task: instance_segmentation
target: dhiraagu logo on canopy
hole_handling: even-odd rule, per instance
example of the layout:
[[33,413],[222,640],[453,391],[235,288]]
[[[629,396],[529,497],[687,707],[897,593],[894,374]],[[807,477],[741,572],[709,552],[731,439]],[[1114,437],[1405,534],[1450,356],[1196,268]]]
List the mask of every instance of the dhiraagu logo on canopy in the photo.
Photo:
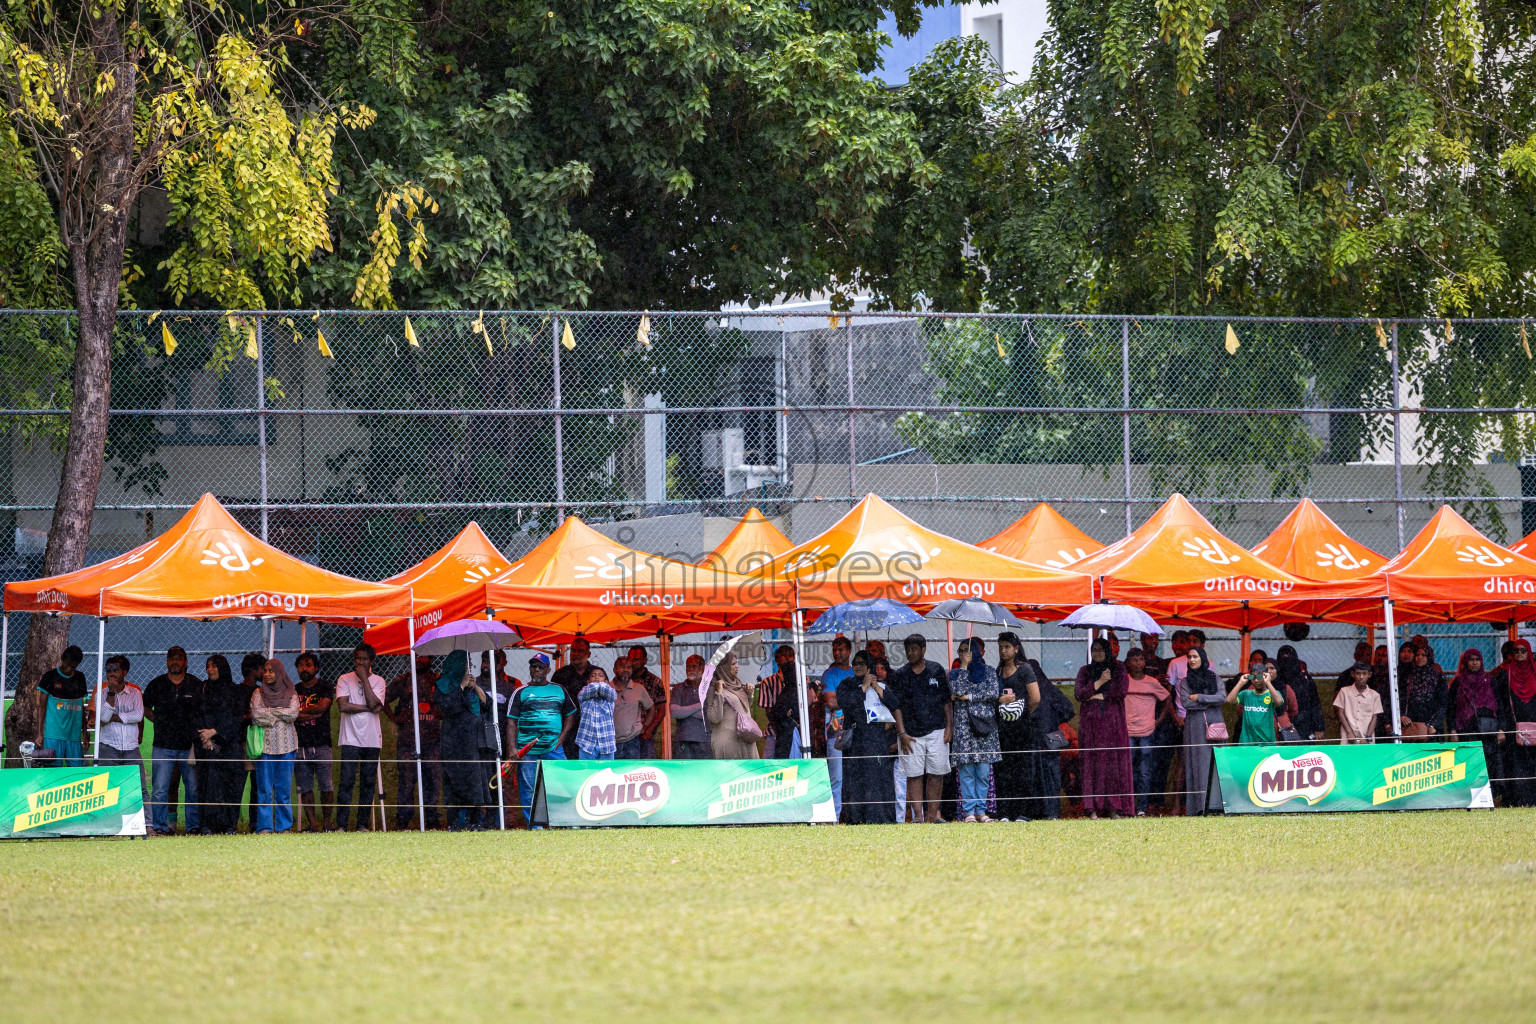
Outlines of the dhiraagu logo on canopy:
[[1330,756],[1322,751],[1309,751],[1297,757],[1288,759],[1279,754],[1270,754],[1252,770],[1248,784],[1248,796],[1253,803],[1262,807],[1275,807],[1294,799],[1304,799],[1309,805],[1316,804],[1331,793],[1337,781],[1337,772]]

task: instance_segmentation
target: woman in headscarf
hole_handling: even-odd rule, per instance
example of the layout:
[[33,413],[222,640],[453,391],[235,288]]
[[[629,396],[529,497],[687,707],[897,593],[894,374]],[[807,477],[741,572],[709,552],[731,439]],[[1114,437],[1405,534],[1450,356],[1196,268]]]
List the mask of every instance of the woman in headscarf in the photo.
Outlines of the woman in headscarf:
[[1032,794],[1033,758],[1044,740],[1036,733],[1034,712],[1041,702],[1042,694],[1033,670],[1024,659],[1019,637],[1011,632],[1003,632],[998,635],[999,664],[997,672],[1001,689],[998,730],[1000,759],[994,767],[994,778],[999,816],[1004,820],[1028,821],[1029,798]]
[[955,702],[950,760],[956,767],[961,817],[963,822],[990,822],[996,820],[987,814],[987,800],[991,782],[992,764],[1001,759],[997,723],[997,708],[1001,688],[995,670],[985,663],[982,654],[982,641],[978,638],[970,638],[959,646],[960,666],[949,673],[950,688]]
[[1529,641],[1520,639],[1515,641],[1510,661],[1494,673],[1493,687],[1498,704],[1501,751],[1506,806],[1536,806],[1536,665],[1533,661]]
[[1275,661],[1278,672],[1277,689],[1284,695],[1288,688],[1294,695],[1296,706],[1289,725],[1298,733],[1301,740],[1321,739],[1324,735],[1325,729],[1322,706],[1315,681],[1303,665],[1294,646],[1287,644],[1278,649]]
[[[759,726],[753,716],[752,692],[740,680],[736,653],[727,653],[709,683],[705,704],[705,714],[710,724],[710,740],[714,759],[753,759],[758,757],[758,743],[762,738]],[[743,729],[749,722],[751,728]]]
[[259,675],[259,684],[251,694],[249,707],[252,724],[261,726],[263,735],[261,753],[254,763],[258,802],[256,828],[258,834],[289,831],[293,824],[291,797],[294,762],[298,745],[294,724],[300,709],[300,698],[281,661],[271,658],[266,661]]
[[246,696],[233,676],[227,658],[216,654],[206,660],[206,684],[197,731],[197,764],[199,793],[202,801],[201,832],[208,834],[231,834],[236,831],[246,775],[245,722]]
[[[1468,649],[1461,655],[1456,673],[1449,688],[1449,727],[1459,741],[1478,741],[1482,743],[1490,780],[1500,780],[1502,776],[1499,763],[1497,699],[1494,690],[1494,674],[1484,671],[1483,653],[1476,649]],[[1502,781],[1492,781],[1495,796],[1502,795]]]
[[1112,818],[1135,815],[1135,803],[1129,735],[1125,715],[1125,698],[1129,690],[1129,680],[1124,666],[1114,659],[1109,641],[1099,637],[1091,643],[1091,660],[1078,670],[1073,694],[1079,705],[1079,740],[1082,806],[1089,817],[1096,820],[1102,812]]
[[1209,748],[1214,742],[1225,742],[1227,738],[1222,709],[1226,696],[1225,688],[1212,668],[1204,647],[1191,647],[1186,655],[1188,670],[1178,684],[1178,700],[1185,713],[1184,733],[1185,793],[1186,815],[1202,814],[1207,806],[1207,795],[1212,758]]
[[484,732],[483,714],[489,714],[489,698],[470,672],[467,653],[455,650],[445,657],[443,671],[435,683],[439,713],[442,719],[440,745],[443,766],[444,796],[450,830],[480,829],[480,813],[486,792],[480,746]]
[[854,654],[851,664],[852,675],[839,682],[836,691],[838,706],[844,713],[844,727],[838,741],[843,743],[843,809],[849,824],[895,824],[894,733],[894,711],[898,706],[896,697],[871,671],[874,659],[864,650]]
[[1447,703],[1446,684],[1438,665],[1433,662],[1430,649],[1426,646],[1412,645],[1404,650],[1411,650],[1413,657],[1412,666],[1400,680],[1402,698],[1401,725],[1404,735],[1426,741],[1436,733],[1445,713]]

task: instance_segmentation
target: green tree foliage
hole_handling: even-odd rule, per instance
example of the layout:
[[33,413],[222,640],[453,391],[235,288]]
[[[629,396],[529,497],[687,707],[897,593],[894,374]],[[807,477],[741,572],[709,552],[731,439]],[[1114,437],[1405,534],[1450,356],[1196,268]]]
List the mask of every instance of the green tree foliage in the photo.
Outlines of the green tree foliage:
[[[1008,84],[974,40],[944,43],[914,75],[900,106],[917,118],[927,157],[941,169],[933,184],[902,189],[870,238],[866,282],[888,305],[1081,313],[1382,317],[1427,316],[1520,316],[1528,307],[1536,261],[1536,53],[1530,48],[1536,9],[1522,3],[1309,3],[1123,0],[1101,3],[1056,0],[1050,29],[1027,84]],[[1237,326],[1242,348],[1228,356],[1220,322],[1143,345],[1132,332],[1133,402],[1242,408],[1262,394],[1266,404],[1348,406],[1388,401],[1388,363],[1372,323],[1310,332]],[[1438,407],[1506,407],[1536,402],[1536,381],[1518,324],[1475,329],[1403,328],[1399,333],[1403,370],[1423,404]],[[1536,446],[1529,424],[1513,415],[1425,414],[1416,437],[1440,493],[1488,492],[1472,464],[1493,447],[1520,454]],[[1385,431],[1384,419],[1334,416],[1324,446],[1318,425],[1301,417],[1268,425],[1285,440],[1266,449],[1292,468],[1274,479],[1286,491],[1306,479],[1305,456],[1355,460]],[[1184,430],[1165,423],[1155,445],[1165,465],[1189,464],[1234,448],[1241,425],[1189,418]],[[1070,373],[1063,379],[1045,375],[1029,385],[1050,404],[1069,404],[1081,383]],[[985,404],[1013,404],[1005,373]],[[1005,447],[1000,460],[1049,454],[1034,446]],[[1120,367],[1110,362],[1102,386],[1111,390]],[[956,356],[935,351],[935,369]]]
[[[336,95],[379,111],[379,119],[343,156],[338,254],[313,274],[316,302],[344,304],[374,250],[379,211],[363,181],[420,186],[440,209],[426,217],[423,266],[401,266],[393,289],[366,288],[355,301],[379,307],[719,307],[722,303],[851,287],[859,239],[869,233],[897,181],[928,181],[932,173],[912,137],[910,116],[894,108],[881,84],[863,75],[874,66],[882,4],[723,0],[540,0],[474,0],[444,4],[372,3],[395,32],[361,33],[362,18],[326,30],[324,74]],[[900,14],[915,28],[916,7],[905,3]]]

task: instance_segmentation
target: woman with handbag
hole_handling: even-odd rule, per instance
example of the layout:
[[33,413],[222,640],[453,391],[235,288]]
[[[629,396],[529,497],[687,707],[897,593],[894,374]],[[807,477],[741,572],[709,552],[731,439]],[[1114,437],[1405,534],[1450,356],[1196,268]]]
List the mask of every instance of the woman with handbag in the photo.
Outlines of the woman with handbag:
[[758,743],[762,738],[762,730],[753,717],[752,692],[739,680],[737,656],[733,652],[727,654],[710,681],[705,703],[705,714],[710,724],[710,738],[714,759],[752,759],[758,756]]
[[1206,808],[1212,757],[1210,747],[1214,744],[1227,742],[1230,737],[1221,711],[1226,699],[1225,688],[1211,667],[1204,647],[1191,647],[1186,655],[1188,671],[1178,683],[1178,700],[1185,713],[1184,733],[1185,795],[1186,815],[1202,814]]
[[1505,806],[1536,806],[1536,664],[1532,661],[1530,642],[1520,639],[1515,641],[1510,661],[1494,674],[1494,689],[1499,705],[1500,733],[1497,737],[1503,744],[1501,761],[1503,770]]
[[1462,741],[1478,741],[1482,743],[1489,775],[1495,796],[1503,795],[1499,763],[1497,699],[1494,692],[1493,674],[1485,672],[1482,654],[1478,649],[1467,649],[1460,657],[1458,669],[1449,688],[1450,724],[1455,739]]
[[228,661],[222,654],[207,658],[205,692],[196,733],[197,751],[198,790],[202,800],[201,831],[206,834],[234,834],[237,826],[246,773],[246,697],[232,675]]
[[1431,651],[1427,645],[1412,645],[1413,663],[1403,681],[1403,702],[1401,712],[1402,735],[1406,738],[1428,741],[1436,731],[1445,714],[1447,703],[1446,683],[1438,665],[1433,662]]
[[293,824],[291,800],[293,771],[298,744],[294,723],[300,711],[300,700],[282,662],[273,657],[264,664],[259,677],[259,684],[250,697],[251,723],[261,729],[262,741],[255,767],[258,806],[256,828],[258,834],[290,831]]
[[983,660],[981,639],[971,638],[961,643],[958,651],[960,666],[949,673],[949,682],[955,705],[950,760],[956,768],[960,802],[961,821],[974,823],[995,821],[986,812],[993,764],[1001,760],[998,732],[997,709],[1001,691],[996,671]]
[[1091,643],[1091,661],[1079,669],[1073,690],[1079,707],[1079,740],[1082,806],[1089,818],[1097,819],[1101,812],[1112,818],[1135,815],[1135,801],[1130,741],[1125,710],[1125,699],[1129,691],[1129,679],[1124,666],[1113,658],[1109,641],[1099,637]]

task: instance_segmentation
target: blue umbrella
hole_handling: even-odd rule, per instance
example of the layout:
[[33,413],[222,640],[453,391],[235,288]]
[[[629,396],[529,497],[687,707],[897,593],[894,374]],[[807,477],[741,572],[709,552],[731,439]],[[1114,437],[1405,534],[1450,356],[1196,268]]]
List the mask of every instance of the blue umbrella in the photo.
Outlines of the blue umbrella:
[[807,631],[807,635],[829,634],[844,631],[884,629],[923,621],[923,617],[907,606],[889,599],[876,598],[837,604],[827,608]]
[[1063,625],[1073,628],[1094,628],[1127,631],[1140,634],[1162,635],[1165,630],[1142,609],[1127,605],[1101,603],[1081,607],[1062,620]]

